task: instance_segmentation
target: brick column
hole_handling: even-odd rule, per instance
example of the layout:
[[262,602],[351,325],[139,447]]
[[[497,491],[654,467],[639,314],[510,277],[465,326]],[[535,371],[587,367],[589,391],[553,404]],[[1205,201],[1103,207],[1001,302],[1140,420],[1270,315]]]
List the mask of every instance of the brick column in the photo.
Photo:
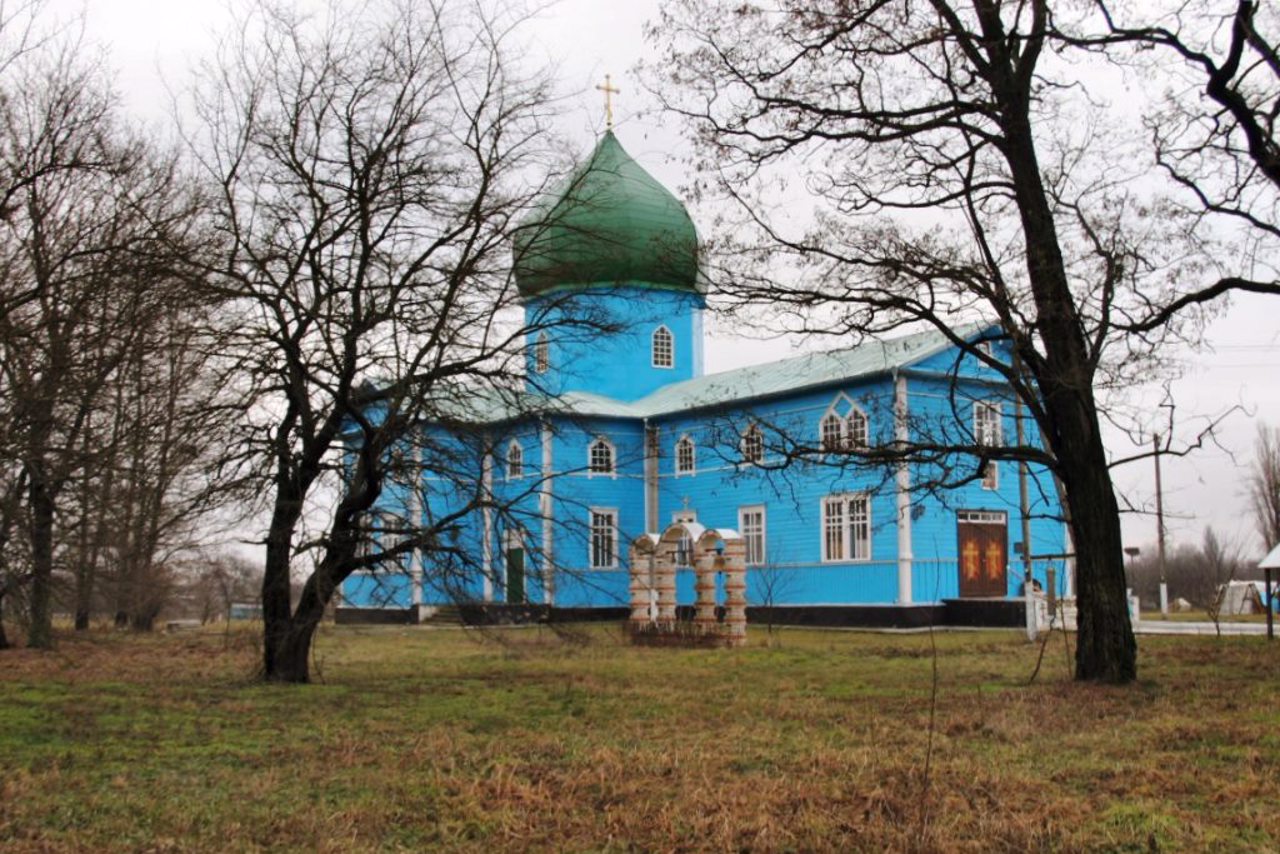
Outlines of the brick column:
[[742,540],[726,540],[723,558],[723,570],[725,574],[725,615],[724,628],[727,645],[733,647],[744,646],[746,642],[746,586],[745,545]]
[[653,587],[651,581],[655,557],[653,551],[643,551],[633,545],[630,550],[629,561],[630,625],[633,632],[651,624],[650,605]]
[[701,635],[711,635],[716,633],[718,626],[715,610],[716,574],[722,561],[713,550],[707,553],[698,555],[695,561],[696,572],[695,587],[695,615],[694,619],[695,631]]
[[660,543],[656,552],[655,575],[655,585],[657,592],[657,616],[656,621],[661,630],[668,631],[673,629],[676,623],[676,576],[674,544]]

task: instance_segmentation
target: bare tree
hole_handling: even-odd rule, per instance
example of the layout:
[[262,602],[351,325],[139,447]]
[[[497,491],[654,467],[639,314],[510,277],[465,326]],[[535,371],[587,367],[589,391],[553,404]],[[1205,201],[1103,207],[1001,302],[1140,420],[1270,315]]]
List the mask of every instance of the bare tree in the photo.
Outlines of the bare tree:
[[1263,542],[1264,548],[1268,550],[1280,544],[1280,428],[1259,423],[1255,446],[1255,458],[1249,478],[1249,495],[1257,531]]
[[796,575],[794,570],[780,563],[774,553],[769,552],[762,563],[749,569],[749,575],[754,595],[751,605],[763,611],[768,639],[768,645],[772,647],[780,645],[780,640],[774,637],[775,622],[777,618],[776,608],[795,592]]
[[191,567],[187,583],[190,600],[202,623],[228,618],[233,603],[257,603],[261,590],[261,565],[240,556],[224,553],[203,554]]
[[[338,585],[356,569],[375,568],[418,549],[447,552],[465,514],[485,497],[471,468],[455,493],[473,496],[423,525],[408,519],[384,527],[371,513],[397,471],[412,482],[426,469],[446,481],[451,458],[467,455],[467,430],[432,432],[424,422],[457,425],[494,400],[514,401],[522,382],[526,326],[510,318],[517,296],[510,273],[511,234],[539,190],[528,179],[551,165],[544,123],[551,107],[546,79],[520,71],[511,56],[514,16],[469,5],[392,2],[360,7],[359,15],[339,4],[308,20],[264,2],[243,19],[195,96],[201,129],[193,147],[217,193],[220,262],[216,293],[228,301],[224,330],[228,385],[240,395],[243,438],[231,457],[261,486],[267,521],[262,599],[265,627],[263,666],[267,680],[307,682],[313,634]],[[294,571],[307,577],[296,605],[289,600]],[[390,547],[367,549],[371,537]]]
[[1202,565],[1196,586],[1207,605],[1206,610],[1215,627],[1215,631],[1220,635],[1220,617],[1227,587],[1239,574],[1243,564],[1237,548],[1222,542],[1210,526],[1206,526],[1201,547]]
[[1149,294],[1142,311],[1127,324],[1134,332],[1158,329],[1179,313],[1203,305],[1233,291],[1280,294],[1276,252],[1280,232],[1277,205],[1280,200],[1280,148],[1275,135],[1280,99],[1280,16],[1273,5],[1244,0],[1229,4],[1171,2],[1128,6],[1104,0],[1094,0],[1101,17],[1077,18],[1060,27],[1055,20],[1055,36],[1065,43],[1105,52],[1111,60],[1158,72],[1168,82],[1161,106],[1145,118],[1158,165],[1173,184],[1186,192],[1189,201],[1182,204],[1204,217],[1204,224],[1235,225],[1234,250],[1218,276],[1191,282],[1190,288],[1171,282]]
[[64,491],[92,468],[97,450],[82,442],[94,414],[140,337],[177,293],[174,258],[191,252],[190,237],[198,204],[173,155],[158,153],[148,141],[120,123],[117,104],[100,67],[85,58],[86,48],[73,38],[61,38],[21,57],[6,69],[6,95],[0,123],[7,191],[0,246],[3,312],[0,316],[0,380],[10,422],[5,462],[21,474],[31,564],[31,646],[49,646],[55,561],[60,559],[56,526]]

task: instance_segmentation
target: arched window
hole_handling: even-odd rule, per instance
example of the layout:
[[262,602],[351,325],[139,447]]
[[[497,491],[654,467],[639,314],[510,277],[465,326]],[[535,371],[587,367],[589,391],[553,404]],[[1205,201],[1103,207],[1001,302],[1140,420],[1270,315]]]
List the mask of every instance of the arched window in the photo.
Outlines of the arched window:
[[506,469],[507,479],[517,479],[522,477],[524,464],[523,457],[523,450],[522,445],[518,442],[513,440],[510,444],[507,451]]
[[868,445],[869,425],[867,415],[859,409],[855,408],[850,412],[846,421],[848,446],[853,449],[865,449]]
[[841,418],[835,412],[828,412],[822,419],[820,423],[821,449],[829,452],[838,451],[843,447],[843,432],[844,426]]
[[546,333],[542,332],[537,337],[534,349],[534,366],[535,372],[540,374],[545,373],[549,370],[550,363],[549,342]]
[[819,431],[822,450],[830,452],[840,450],[857,450],[869,447],[869,419],[865,412],[846,394],[838,393],[819,422]]
[[758,425],[752,423],[742,435],[741,450],[743,461],[749,463],[758,463],[762,461],[764,456],[764,439],[762,431]]
[[672,368],[674,364],[674,343],[672,334],[666,326],[662,325],[655,330],[652,336],[652,366],[660,368]]
[[686,435],[680,438],[676,444],[675,453],[675,469],[677,475],[694,473],[696,459],[694,441]]
[[614,448],[605,438],[601,437],[593,441],[589,447],[589,465],[588,469],[590,474],[614,474]]

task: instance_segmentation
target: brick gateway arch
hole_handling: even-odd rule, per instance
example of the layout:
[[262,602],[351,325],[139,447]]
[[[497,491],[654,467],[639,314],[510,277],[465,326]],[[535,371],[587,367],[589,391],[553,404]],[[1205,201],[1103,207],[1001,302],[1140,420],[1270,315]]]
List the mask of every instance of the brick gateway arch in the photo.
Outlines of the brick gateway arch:
[[[629,632],[633,642],[659,645],[674,644],[737,647],[746,644],[746,588],[745,542],[737,532],[726,529],[708,529],[696,523],[675,522],[660,534],[646,533],[636,538],[629,548],[630,608]],[[683,542],[686,549],[691,545],[695,584],[694,618],[691,624],[677,620],[676,586],[677,556]],[[716,618],[716,575],[724,573],[725,598],[723,622]]]

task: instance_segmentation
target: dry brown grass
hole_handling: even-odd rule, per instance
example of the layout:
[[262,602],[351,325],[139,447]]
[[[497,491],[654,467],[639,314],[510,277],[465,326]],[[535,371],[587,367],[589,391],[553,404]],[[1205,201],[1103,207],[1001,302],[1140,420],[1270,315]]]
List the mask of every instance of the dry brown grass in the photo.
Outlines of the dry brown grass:
[[928,637],[785,631],[777,649],[758,645],[742,651],[635,649],[604,628],[566,640],[541,630],[508,631],[477,640],[459,631],[327,629],[317,649],[323,684],[301,688],[256,685],[252,639],[239,635],[63,638],[56,653],[11,652],[0,655],[0,848],[16,851],[111,850],[759,850],[1031,851],[1277,850],[1280,835],[1280,651],[1257,638],[1143,638],[1141,683],[1123,688],[1072,684],[1060,645],[1051,645],[1038,683],[1026,685],[1037,651],[1010,633],[937,634],[939,686],[930,775],[925,778],[932,658]]

